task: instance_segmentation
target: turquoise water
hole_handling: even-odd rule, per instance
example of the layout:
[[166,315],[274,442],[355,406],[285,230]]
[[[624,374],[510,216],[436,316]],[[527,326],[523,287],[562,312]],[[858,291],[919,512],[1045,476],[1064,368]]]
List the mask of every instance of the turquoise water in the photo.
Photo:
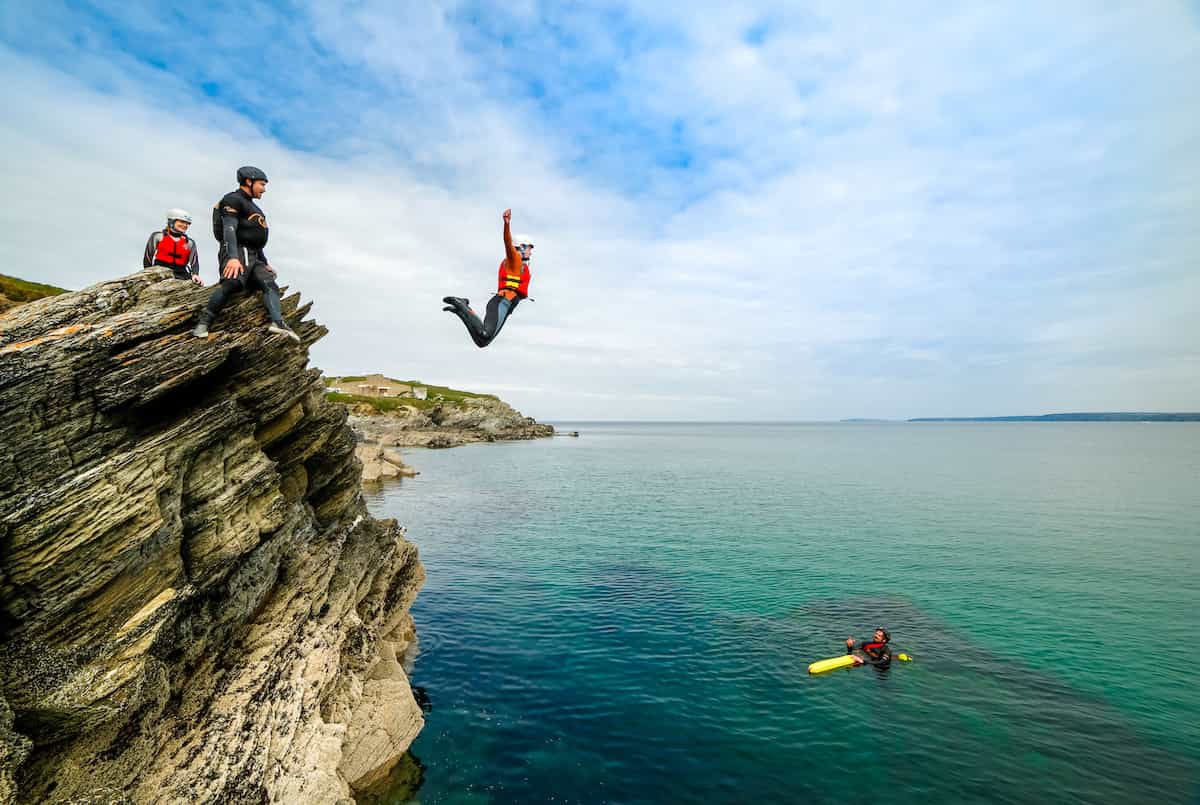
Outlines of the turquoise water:
[[[374,514],[399,518],[420,548],[429,578],[413,610],[422,642],[412,680],[429,695],[427,726],[412,748],[423,769],[420,802],[861,802],[885,796],[924,802],[1196,802],[1200,797],[1200,690],[1193,668],[1200,628],[1200,424],[1007,423],[900,425],[576,425],[583,437],[409,453],[422,475],[369,496]],[[807,676],[808,662],[841,653],[847,635],[864,636],[881,623],[916,662]]]

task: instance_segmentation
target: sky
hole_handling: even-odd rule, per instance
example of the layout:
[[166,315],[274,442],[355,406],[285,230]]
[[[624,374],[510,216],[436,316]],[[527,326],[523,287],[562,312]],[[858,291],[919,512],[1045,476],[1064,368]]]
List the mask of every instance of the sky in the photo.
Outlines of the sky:
[[[269,255],[282,284],[302,293],[331,333],[311,350],[312,362],[331,375],[372,372],[497,394],[538,420],[811,420],[1029,414],[1063,411],[1197,411],[1200,403],[1200,5],[1193,2],[931,3],[654,3],[307,2],[174,4],[46,2],[0,5],[0,187],[0,272],[77,289],[138,270],[145,239],[172,206],[192,211],[205,282],[217,277],[208,213],[244,163],[268,172]],[[490,348],[478,350],[439,300],[449,293],[486,305],[502,255],[501,212],[511,206],[514,230],[536,240],[531,293]]]

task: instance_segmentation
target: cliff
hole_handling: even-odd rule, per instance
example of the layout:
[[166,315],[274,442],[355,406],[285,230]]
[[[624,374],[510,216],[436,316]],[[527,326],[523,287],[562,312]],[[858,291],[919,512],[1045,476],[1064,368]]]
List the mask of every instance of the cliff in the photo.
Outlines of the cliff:
[[364,510],[355,442],[343,407],[327,402],[319,371],[307,368],[307,348],[326,333],[291,294],[283,304],[304,345],[269,334],[257,294],[226,308],[207,342],[187,334],[208,292],[151,270],[17,307],[0,317],[0,754],[0,801],[342,802],[405,751],[423,723],[402,665],[416,643],[408,608],[424,578],[416,550],[395,522],[374,520]]
[[388,446],[444,448],[477,442],[542,438],[554,435],[554,426],[538,423],[494,397],[475,397],[452,403],[442,403],[426,409],[404,406],[381,413],[363,405],[352,406],[349,423],[364,441]]

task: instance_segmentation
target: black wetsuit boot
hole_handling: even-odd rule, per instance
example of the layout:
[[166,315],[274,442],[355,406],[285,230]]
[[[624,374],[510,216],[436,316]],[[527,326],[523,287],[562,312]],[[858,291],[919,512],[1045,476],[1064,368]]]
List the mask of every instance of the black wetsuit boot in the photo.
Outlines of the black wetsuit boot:
[[468,307],[467,300],[456,297],[445,297],[443,301],[448,302],[444,310],[455,313],[462,320],[475,344],[481,348],[487,347],[498,335],[504,324],[519,303],[519,297],[510,300],[497,293],[489,301],[483,321]]
[[456,314],[464,324],[469,334],[476,345],[481,348],[486,347],[490,341],[483,322],[479,318],[470,308],[467,299],[455,297],[446,297],[443,301],[447,302],[447,306],[442,309]]

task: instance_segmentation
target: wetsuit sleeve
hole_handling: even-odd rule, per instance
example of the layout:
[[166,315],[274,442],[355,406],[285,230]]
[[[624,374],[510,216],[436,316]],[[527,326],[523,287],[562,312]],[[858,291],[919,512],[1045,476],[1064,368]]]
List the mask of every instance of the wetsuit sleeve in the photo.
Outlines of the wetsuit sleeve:
[[238,219],[236,215],[225,214],[225,209],[221,217],[222,227],[222,239],[225,249],[226,259],[240,258],[239,255],[237,237],[237,229]]
[[245,206],[237,191],[228,194],[219,201],[220,229],[221,233],[218,239],[221,244],[225,259],[219,261],[223,270],[225,261],[235,258],[240,259],[239,245],[237,239],[237,231],[239,218],[245,214]]
[[187,269],[190,274],[194,276],[199,273],[199,261],[197,244],[194,239],[188,238],[189,250],[190,255]]
[[158,238],[161,234],[159,231],[151,234],[147,242],[143,257],[143,268],[148,268],[153,265],[155,256]]
[[873,665],[877,666],[890,664],[892,658],[891,653],[890,645],[885,645],[882,650],[878,658],[873,657],[864,651],[863,655],[867,663]]

